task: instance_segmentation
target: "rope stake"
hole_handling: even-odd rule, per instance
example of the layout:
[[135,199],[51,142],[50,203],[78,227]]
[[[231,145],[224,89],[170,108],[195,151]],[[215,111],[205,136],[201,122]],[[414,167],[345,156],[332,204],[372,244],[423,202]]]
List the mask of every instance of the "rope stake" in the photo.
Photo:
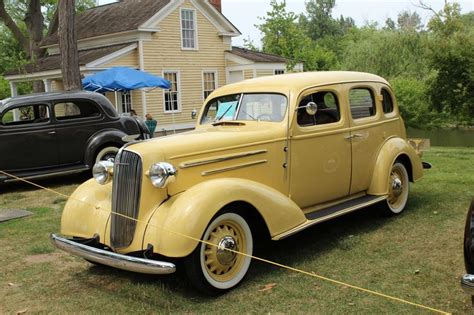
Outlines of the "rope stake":
[[[259,261],[284,269],[322,280],[331,283],[380,297],[422,309],[441,314],[452,314],[447,312],[424,305],[386,294],[371,290],[330,278],[311,272],[306,271],[262,258],[227,248],[225,250],[232,252],[236,254],[245,256],[255,260]],[[214,247],[218,247],[218,245],[190,236],[158,226],[146,222],[142,220],[137,219],[100,207],[72,197],[49,188],[40,185],[0,170],[0,173],[19,181],[23,182],[54,194],[77,201],[92,207],[97,210],[104,211],[110,214],[113,214],[157,229],[191,240]]]

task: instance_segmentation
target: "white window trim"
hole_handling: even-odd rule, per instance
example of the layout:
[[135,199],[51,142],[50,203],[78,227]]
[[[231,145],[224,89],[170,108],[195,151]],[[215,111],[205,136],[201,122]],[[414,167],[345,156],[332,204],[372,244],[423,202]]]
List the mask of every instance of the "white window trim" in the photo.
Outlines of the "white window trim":
[[204,69],[201,74],[202,82],[202,90],[201,95],[203,103],[205,99],[204,96],[205,89],[204,84],[204,74],[207,73],[214,73],[215,87],[214,91],[218,89],[219,87],[218,75],[218,71],[214,69],[210,70]]
[[181,97],[181,86],[180,79],[181,75],[179,70],[163,70],[162,75],[163,78],[165,78],[165,73],[176,73],[177,81],[177,85],[178,99],[177,97],[178,103],[178,109],[173,111],[173,110],[166,111],[166,100],[165,95],[167,91],[168,90],[163,90],[163,110],[164,114],[180,113],[182,112]]
[[[120,104],[117,104],[117,107],[119,114],[123,114],[124,113],[122,109],[123,107],[123,101],[122,103],[123,97],[123,93],[125,92],[118,92],[120,95],[120,97],[118,98],[120,102]],[[133,108],[133,91],[128,91],[130,95],[130,107],[136,111],[137,110]]]
[[[199,46],[198,39],[199,38],[198,33],[197,13],[196,9],[192,8],[180,8],[180,30],[181,48],[182,50],[186,50],[195,51],[199,50]],[[183,10],[187,10],[195,12],[194,13],[194,39],[195,47],[193,48],[187,48],[183,46],[183,29],[182,25],[183,15]]]

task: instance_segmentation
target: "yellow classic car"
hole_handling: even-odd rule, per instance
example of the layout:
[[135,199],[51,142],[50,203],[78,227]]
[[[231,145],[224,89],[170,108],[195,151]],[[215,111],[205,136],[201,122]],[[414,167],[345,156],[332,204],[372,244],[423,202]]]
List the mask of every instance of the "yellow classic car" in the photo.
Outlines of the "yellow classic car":
[[231,289],[241,282],[248,270],[254,245],[265,237],[275,241],[283,239],[316,224],[376,203],[387,213],[400,214],[407,204],[410,183],[422,178],[423,164],[415,149],[407,142],[405,129],[394,95],[387,81],[376,75],[353,72],[313,72],[259,78],[225,86],[213,92],[208,98],[199,114],[196,129],[190,132],[129,144],[120,150],[114,163],[105,161],[94,165],[94,178],[80,186],[69,199],[62,214],[60,234],[51,234],[53,244],[59,248],[93,262],[135,272],[151,274],[166,274],[175,272],[179,259],[192,284],[202,291],[215,294]]

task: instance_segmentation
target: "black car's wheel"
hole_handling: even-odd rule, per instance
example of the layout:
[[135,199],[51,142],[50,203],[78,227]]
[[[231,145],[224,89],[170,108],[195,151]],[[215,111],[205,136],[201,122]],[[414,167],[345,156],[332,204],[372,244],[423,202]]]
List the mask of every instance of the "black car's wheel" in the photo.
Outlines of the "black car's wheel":
[[[187,274],[192,284],[203,293],[214,295],[223,293],[239,284],[245,276],[249,268],[253,251],[253,239],[251,230],[249,225],[243,217],[231,210],[219,213],[208,226],[204,234],[202,240],[206,243],[200,243],[191,255],[184,259],[184,263]],[[237,254],[236,252],[246,253],[246,255]],[[228,251],[225,249],[233,249],[235,252]]]
[[388,197],[386,201],[385,207],[388,214],[400,214],[405,208],[408,199],[409,191],[409,178],[408,173],[404,165],[399,162],[395,162],[392,167],[388,181],[389,188],[389,192]]
[[472,199],[470,207],[467,216],[465,225],[464,242],[464,257],[466,272],[470,274],[474,274],[474,242],[473,244],[474,238],[474,199]]
[[96,154],[95,164],[101,161],[107,161],[114,162],[116,156],[119,150],[119,148],[114,146],[107,146],[103,148]]

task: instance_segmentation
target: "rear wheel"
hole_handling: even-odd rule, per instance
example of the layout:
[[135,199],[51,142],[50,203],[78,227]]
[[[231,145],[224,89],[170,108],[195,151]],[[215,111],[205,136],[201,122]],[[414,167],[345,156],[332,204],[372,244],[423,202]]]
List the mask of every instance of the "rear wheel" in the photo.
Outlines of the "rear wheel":
[[[250,227],[244,218],[240,215],[231,211],[227,211],[218,215],[208,226],[204,234],[202,239],[205,243],[200,243],[191,255],[186,258],[184,262],[187,275],[194,286],[204,293],[213,295],[223,293],[239,284],[245,276],[249,268],[253,251],[253,239]],[[237,252],[246,254],[245,255],[239,254]]]
[[404,165],[399,162],[395,162],[392,167],[388,182],[389,188],[389,192],[388,197],[386,201],[386,209],[389,214],[398,214],[402,212],[405,208],[408,199],[409,189],[409,178],[408,173]]

